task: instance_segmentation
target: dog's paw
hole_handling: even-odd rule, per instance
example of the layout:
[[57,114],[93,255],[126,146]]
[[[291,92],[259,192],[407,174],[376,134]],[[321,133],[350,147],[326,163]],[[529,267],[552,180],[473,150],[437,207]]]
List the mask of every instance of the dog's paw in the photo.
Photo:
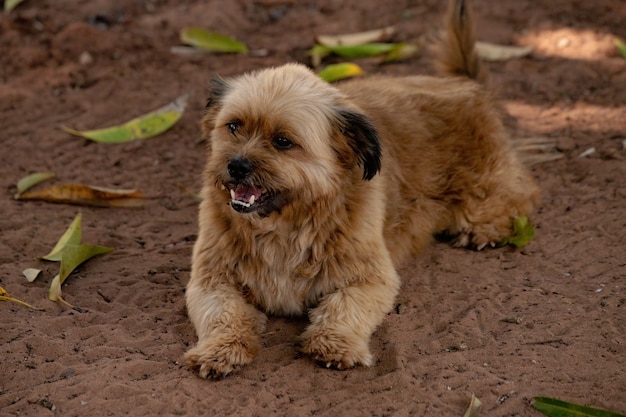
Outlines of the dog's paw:
[[509,232],[508,228],[500,227],[493,224],[487,223],[483,224],[473,225],[464,229],[454,238],[453,243],[454,247],[461,247],[473,249],[480,251],[489,246],[494,248]]
[[232,372],[238,367],[252,362],[259,350],[259,346],[257,341],[250,341],[246,342],[239,340],[219,340],[219,338],[206,338],[199,341],[196,346],[188,350],[184,356],[186,366],[191,369],[198,370],[200,377],[212,379],[220,379],[226,376]]
[[324,334],[308,338],[304,337],[301,350],[312,357],[320,366],[340,370],[348,369],[360,365],[371,366],[373,361],[372,356],[366,343],[361,340],[347,340],[347,338],[325,335]]

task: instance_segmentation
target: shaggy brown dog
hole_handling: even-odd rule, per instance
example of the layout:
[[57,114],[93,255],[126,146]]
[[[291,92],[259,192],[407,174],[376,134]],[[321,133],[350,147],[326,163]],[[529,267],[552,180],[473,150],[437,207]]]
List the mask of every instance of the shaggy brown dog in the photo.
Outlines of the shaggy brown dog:
[[204,178],[203,200],[199,215],[199,237],[194,249],[191,278],[186,292],[188,312],[200,341],[184,355],[189,366],[198,369],[201,377],[222,377],[257,356],[266,313],[284,315],[309,315],[310,324],[301,337],[302,350],[328,367],[343,368],[374,363],[368,346],[371,334],[393,307],[400,283],[395,267],[428,244],[437,231],[456,236],[456,244],[480,249],[512,234],[512,218],[528,215],[536,201],[538,188],[513,151],[490,95],[473,79],[485,79],[474,49],[474,37],[469,11],[462,0],[453,0],[449,11],[447,35],[441,45],[439,64],[446,77],[371,77],[346,82],[336,87],[327,84],[303,66],[293,64],[263,70],[233,79],[214,81],[202,126],[210,147]]

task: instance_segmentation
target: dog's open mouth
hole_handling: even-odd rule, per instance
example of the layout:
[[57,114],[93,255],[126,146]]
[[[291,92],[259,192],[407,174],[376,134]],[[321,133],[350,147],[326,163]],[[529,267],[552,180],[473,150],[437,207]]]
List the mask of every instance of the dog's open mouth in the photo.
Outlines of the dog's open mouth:
[[250,213],[256,211],[263,206],[268,194],[264,189],[239,183],[233,188],[229,187],[229,189],[231,200],[230,204],[233,209],[241,213]]

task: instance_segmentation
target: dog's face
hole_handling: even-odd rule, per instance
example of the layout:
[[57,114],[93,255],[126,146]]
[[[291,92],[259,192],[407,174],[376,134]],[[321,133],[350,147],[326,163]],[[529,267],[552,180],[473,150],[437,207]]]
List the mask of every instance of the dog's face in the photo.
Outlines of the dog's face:
[[263,217],[275,212],[279,212],[287,205],[297,203],[308,205],[318,198],[335,194],[358,169],[363,180],[369,180],[380,170],[381,152],[377,133],[368,118],[352,107],[340,91],[323,81],[303,66],[291,64],[265,70],[228,80],[217,79],[213,81],[206,114],[203,120],[203,128],[209,142],[210,151],[205,176],[222,191],[222,196],[237,213],[253,213]]

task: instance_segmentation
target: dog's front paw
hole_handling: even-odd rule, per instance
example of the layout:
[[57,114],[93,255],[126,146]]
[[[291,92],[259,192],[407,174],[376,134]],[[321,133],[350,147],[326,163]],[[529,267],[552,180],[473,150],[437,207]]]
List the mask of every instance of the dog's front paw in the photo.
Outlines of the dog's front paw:
[[331,334],[319,334],[308,337],[305,332],[302,339],[302,351],[310,356],[322,366],[339,370],[348,369],[360,365],[371,366],[373,359],[366,342],[356,336],[348,337],[350,336]]
[[509,233],[509,227],[500,225],[486,223],[488,224],[483,224],[473,225],[462,230],[455,238],[453,242],[453,246],[481,250],[488,246],[493,247],[497,246],[500,241]]
[[257,340],[244,340],[233,338],[216,337],[218,338],[207,337],[199,341],[197,345],[187,351],[184,357],[185,363],[189,368],[198,370],[199,374],[202,378],[219,379],[224,377],[232,372],[235,368],[252,362],[259,350],[259,344]]

